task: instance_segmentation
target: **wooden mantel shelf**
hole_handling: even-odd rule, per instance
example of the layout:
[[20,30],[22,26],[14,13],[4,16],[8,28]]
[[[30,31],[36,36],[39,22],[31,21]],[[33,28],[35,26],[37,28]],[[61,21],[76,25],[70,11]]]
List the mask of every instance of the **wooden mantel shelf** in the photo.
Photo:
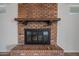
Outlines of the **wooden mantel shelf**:
[[28,18],[30,19],[26,18],[15,18],[15,20],[22,23],[23,24],[27,25],[28,22],[46,22],[48,25],[54,22],[60,21],[61,18],[57,18],[53,19],[52,18],[44,19],[38,19]]

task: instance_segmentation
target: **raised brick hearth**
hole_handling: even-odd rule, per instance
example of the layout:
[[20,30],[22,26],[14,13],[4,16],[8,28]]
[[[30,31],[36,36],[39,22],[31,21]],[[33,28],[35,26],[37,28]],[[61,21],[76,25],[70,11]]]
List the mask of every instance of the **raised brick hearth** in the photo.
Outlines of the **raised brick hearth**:
[[20,45],[16,46],[15,48],[13,48],[11,53],[9,54],[15,56],[15,55],[18,56],[18,55],[21,56],[26,56],[24,55],[31,56],[29,55],[34,56],[53,56],[51,55],[56,56],[60,56],[58,55],[62,56],[63,55],[63,51],[62,48],[58,47],[60,46],[47,45]]
[[[54,56],[59,55],[64,55],[64,53],[63,49],[58,46],[57,43],[57,20],[58,22],[59,18],[57,18],[57,4],[55,3],[49,4],[51,3],[46,3],[42,4],[42,3],[37,4],[36,2],[36,4],[30,3],[32,4],[22,3],[24,4],[20,3],[22,4],[18,4],[18,16],[15,20],[19,21],[18,22],[18,45],[11,50],[10,55],[44,55],[42,56],[46,55],[50,56],[48,55],[56,55]],[[34,45],[34,44],[29,45],[25,44],[25,31],[24,30],[26,29],[38,29],[36,30],[41,29],[50,29],[50,37],[49,35],[50,39],[50,44],[46,45],[48,44],[42,44],[44,45],[40,44],[39,45],[37,44]]]

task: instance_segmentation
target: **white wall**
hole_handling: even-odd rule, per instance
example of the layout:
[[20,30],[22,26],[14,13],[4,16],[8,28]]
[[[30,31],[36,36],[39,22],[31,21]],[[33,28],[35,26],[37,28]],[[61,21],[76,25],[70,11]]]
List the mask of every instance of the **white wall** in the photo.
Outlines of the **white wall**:
[[[79,46],[78,48],[79,40],[79,25],[78,27],[79,23],[79,15],[71,15],[69,12],[69,6],[73,5],[71,4],[58,4],[58,17],[62,19],[61,20],[58,24],[58,45],[64,48],[65,52],[71,51],[72,52],[77,52],[78,51],[79,53]],[[18,11],[17,6],[18,8],[17,4],[6,4],[6,7],[5,5],[6,12],[2,14],[1,12],[0,17],[0,52],[10,51],[8,50],[10,49],[12,45],[16,45],[18,40],[17,35],[18,35],[17,32],[17,22],[15,21],[14,20],[15,17],[17,17],[17,11],[18,13],[17,9]]]
[[[78,47],[79,43],[79,14],[73,14],[71,15],[70,11],[70,7],[71,5],[75,5],[77,4],[58,4],[58,17],[62,19],[61,20],[58,25],[59,25],[58,28],[58,44],[62,47],[64,48],[65,52],[79,52],[79,45]],[[78,5],[79,5],[78,3],[77,6]]]
[[17,11],[18,13],[17,9],[18,11],[17,6],[18,8],[17,4],[5,4],[4,8],[5,6],[5,12],[4,13],[0,13],[0,52],[9,51],[9,50],[11,47],[11,45],[16,45],[17,43],[17,22],[15,21],[14,20],[15,17],[17,17]]

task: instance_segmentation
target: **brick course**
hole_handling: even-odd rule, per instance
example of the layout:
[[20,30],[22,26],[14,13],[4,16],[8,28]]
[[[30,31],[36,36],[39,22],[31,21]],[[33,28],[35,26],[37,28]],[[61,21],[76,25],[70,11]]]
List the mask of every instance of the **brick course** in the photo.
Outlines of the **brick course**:
[[35,3],[28,4],[30,3],[25,4],[27,3],[23,4],[25,3],[21,4],[19,4],[18,9],[18,18],[57,18],[57,4],[55,3],[43,3],[45,4],[39,3],[37,3],[33,4]]

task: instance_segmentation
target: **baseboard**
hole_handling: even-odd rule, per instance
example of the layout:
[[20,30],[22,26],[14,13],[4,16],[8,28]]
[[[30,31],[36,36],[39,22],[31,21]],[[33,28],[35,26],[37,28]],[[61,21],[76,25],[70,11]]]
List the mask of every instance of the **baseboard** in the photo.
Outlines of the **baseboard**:
[[0,52],[0,56],[9,56],[9,52]]
[[79,56],[79,52],[64,52],[64,56]]
[[[79,52],[64,52],[64,56],[79,56]],[[9,53],[10,52],[0,52],[0,56],[10,56]]]

